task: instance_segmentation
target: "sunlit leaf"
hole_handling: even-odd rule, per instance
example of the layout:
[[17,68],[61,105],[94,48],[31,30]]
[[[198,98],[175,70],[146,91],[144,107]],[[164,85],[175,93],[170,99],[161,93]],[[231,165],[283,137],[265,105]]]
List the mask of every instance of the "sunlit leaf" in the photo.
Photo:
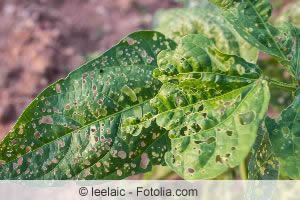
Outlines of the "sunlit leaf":
[[286,109],[282,112],[279,118],[275,120],[267,117],[265,121],[272,145],[272,148],[275,153],[275,155],[279,157],[280,165],[280,169],[284,175],[286,175],[293,179],[300,179],[300,118],[300,90],[297,91],[296,97],[291,105]]
[[258,131],[256,140],[252,148],[250,162],[249,160],[248,169],[248,179],[253,180],[275,180],[279,178],[279,162],[272,149],[271,144],[268,133],[266,129],[264,123],[259,129]]
[[189,8],[183,9],[179,8],[173,9],[163,10],[157,13],[155,19],[155,26],[157,30],[163,33],[168,37],[178,42],[179,42],[182,37],[189,34],[201,34],[213,40],[217,48],[223,52],[229,54],[237,55],[242,57],[249,62],[256,63],[258,54],[258,50],[243,39],[238,35],[234,29],[232,29],[230,24],[224,19],[220,13],[219,9],[209,3],[207,6],[203,5],[203,7],[195,8],[193,9]]
[[290,71],[296,78],[300,79],[299,69],[300,67],[299,54],[299,49],[300,31],[290,24],[284,24],[278,28],[267,22],[272,12],[272,8],[269,0],[209,0],[223,10],[222,11],[223,15],[226,19],[243,38],[258,49],[271,55],[278,59],[284,66],[287,66]]
[[152,78],[152,72],[157,66],[156,55],[162,50],[176,47],[175,43],[166,39],[161,33],[144,31],[131,34],[101,56],[94,59],[68,75],[68,77],[53,84],[43,91],[30,105],[21,116],[12,130],[0,144],[0,179],[120,179],[141,172],[149,171],[152,165],[164,163],[163,157],[168,145],[169,141],[165,131],[154,123],[142,127],[139,136],[126,134],[120,131],[121,122],[131,117],[141,117],[152,110],[149,100],[156,95],[161,86],[160,82]]
[[151,114],[146,118],[141,118],[133,122],[126,122],[127,131],[132,134],[146,123],[155,121],[161,127],[169,131],[169,136],[171,140],[172,150],[165,155],[166,162],[172,169],[185,179],[207,179],[216,177],[229,169],[239,165],[247,156],[256,137],[256,132],[266,112],[269,100],[269,90],[266,81],[262,80],[259,68],[255,65],[248,63],[243,59],[237,56],[224,54],[216,49],[212,41],[200,35],[187,35],[174,51],[162,51],[158,56],[158,68],[154,70],[154,76],[163,82],[163,86],[155,98],[151,100],[151,104],[157,108],[157,114]]
[[186,8],[196,8],[194,7],[201,8],[207,8],[205,9],[209,8],[207,9],[214,7],[213,5],[208,2],[208,0],[176,0],[176,1],[181,3]]

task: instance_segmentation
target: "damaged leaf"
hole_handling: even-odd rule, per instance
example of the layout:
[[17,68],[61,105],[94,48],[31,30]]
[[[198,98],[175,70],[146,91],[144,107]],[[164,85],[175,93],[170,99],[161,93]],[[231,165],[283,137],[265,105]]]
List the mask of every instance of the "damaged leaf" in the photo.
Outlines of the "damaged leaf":
[[277,180],[279,177],[279,162],[272,149],[272,148],[268,133],[264,124],[262,124],[258,131],[256,140],[252,148],[250,160],[248,166],[248,179],[253,180]]
[[163,85],[156,97],[151,100],[151,105],[157,109],[157,114],[139,120],[139,123],[127,123],[127,130],[134,131],[144,124],[155,121],[161,127],[169,131],[172,148],[165,156],[168,166],[185,179],[208,179],[213,178],[238,165],[244,160],[256,138],[256,132],[266,111],[270,96],[267,82],[261,79],[261,73],[258,67],[237,56],[225,54],[216,49],[212,41],[200,35],[187,35],[174,51],[162,51],[158,56],[158,68],[154,70],[154,76],[161,81]]
[[152,77],[152,72],[157,66],[156,56],[160,51],[176,47],[175,43],[167,39],[159,32],[144,31],[131,34],[118,44],[102,55],[85,64],[68,75],[68,77],[53,84],[43,91],[27,108],[17,122],[13,129],[0,144],[0,179],[121,179],[125,177],[150,170],[152,165],[164,164],[163,157],[168,148],[169,141],[166,132],[159,127],[155,123],[142,127],[140,134],[136,136],[124,134],[120,130],[121,122],[127,118],[141,117],[152,110],[149,100],[155,96],[160,88],[161,83]]
[[277,157],[279,158],[280,164],[280,170],[282,174],[287,176],[293,179],[300,179],[300,164],[299,166],[300,160],[300,90],[298,90],[295,98],[292,104],[288,108],[283,111],[278,119],[266,118],[265,123],[270,136],[270,140],[272,144],[272,149]]
[[256,63],[258,55],[258,52],[256,48],[252,46],[238,35],[235,30],[231,28],[230,24],[224,19],[220,13],[219,9],[212,5],[207,2],[207,5],[202,5],[205,1],[201,1],[202,3],[200,7],[194,8],[179,8],[164,10],[160,11],[155,17],[155,25],[156,29],[177,42],[179,42],[183,36],[190,34],[201,34],[214,41],[217,48],[224,53],[229,54],[240,56],[252,63]]
[[225,0],[227,1],[219,0],[209,0],[215,5],[222,9],[223,16],[245,40],[258,49],[275,57],[285,66],[287,66],[292,75],[300,81],[300,75],[299,71],[300,65],[300,50],[299,46],[300,40],[300,30],[291,24],[283,24],[279,27],[276,27],[267,22],[272,12],[272,8],[269,0]]

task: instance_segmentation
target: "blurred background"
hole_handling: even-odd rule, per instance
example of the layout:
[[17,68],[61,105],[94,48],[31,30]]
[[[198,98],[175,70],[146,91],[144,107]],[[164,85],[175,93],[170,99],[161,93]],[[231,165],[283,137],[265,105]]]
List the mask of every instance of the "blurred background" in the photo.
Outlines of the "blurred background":
[[[154,13],[160,9],[164,9],[183,6],[173,0],[0,0],[0,139],[5,136],[24,109],[46,86],[60,78],[64,77],[70,72],[94,56],[99,55],[129,33],[135,31],[143,29],[151,29],[152,27]],[[290,94],[284,91],[276,90],[273,94],[272,104],[268,114],[275,117],[290,101]],[[280,67],[275,61],[261,53],[259,62],[269,74],[283,78],[290,79]],[[148,174],[143,178],[150,179],[177,179],[178,177],[165,168],[159,168]],[[272,0],[274,9],[272,20],[275,20],[282,10],[296,0]]]
[[51,83],[60,78],[64,77],[70,72],[85,62],[91,56],[99,54],[108,49],[129,33],[142,29],[150,29],[154,12],[160,8],[166,8],[178,6],[174,1],[164,0],[0,0],[0,140],[8,132],[18,117],[24,109],[41,90]]

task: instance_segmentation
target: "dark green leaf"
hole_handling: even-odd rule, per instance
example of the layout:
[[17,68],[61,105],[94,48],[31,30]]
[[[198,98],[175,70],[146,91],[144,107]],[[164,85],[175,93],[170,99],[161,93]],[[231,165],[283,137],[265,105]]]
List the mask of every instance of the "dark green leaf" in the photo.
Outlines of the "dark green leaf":
[[252,148],[250,162],[249,160],[248,171],[248,179],[253,180],[277,180],[279,177],[279,162],[272,149],[271,144],[268,133],[266,129],[264,124],[259,128],[256,140]]
[[124,39],[117,45],[99,57],[85,64],[73,72],[66,78],[55,83],[42,92],[30,105],[24,112],[17,122],[13,129],[0,144],[0,179],[120,179],[130,175],[151,170],[152,165],[164,163],[163,157],[168,145],[168,139],[164,131],[154,123],[141,128],[140,134],[136,136],[126,134],[120,131],[121,121],[131,117],[141,117],[152,110],[148,101],[156,95],[161,86],[160,82],[152,78],[152,72],[157,66],[156,55],[162,50],[176,47],[173,41],[166,39],[161,33],[142,31],[130,35]]
[[262,80],[259,68],[255,65],[248,63],[240,57],[224,54],[216,49],[212,41],[200,35],[187,35],[174,51],[163,51],[158,56],[159,67],[154,72],[154,76],[164,83],[156,97],[150,103],[157,108],[157,114],[153,114],[136,122],[127,123],[127,131],[132,134],[146,123],[154,121],[161,127],[169,131],[169,137],[171,138],[172,150],[166,154],[165,158],[168,165],[181,176],[186,179],[207,179],[216,177],[230,168],[237,166],[244,160],[256,138],[256,132],[267,109],[269,98],[269,90],[266,81]]
[[280,165],[280,169],[283,174],[288,176],[293,179],[300,179],[300,118],[300,90],[298,90],[295,99],[291,105],[285,110],[281,114],[280,118],[276,120],[270,118],[266,118],[265,122],[270,138],[273,150],[276,156],[279,157]]

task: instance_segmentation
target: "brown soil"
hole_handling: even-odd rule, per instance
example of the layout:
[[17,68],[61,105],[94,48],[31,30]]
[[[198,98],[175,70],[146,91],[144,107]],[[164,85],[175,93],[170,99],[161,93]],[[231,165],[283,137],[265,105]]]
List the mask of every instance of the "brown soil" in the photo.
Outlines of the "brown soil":
[[84,61],[85,56],[95,51],[102,52],[109,48],[129,33],[138,30],[151,28],[152,18],[154,12],[158,9],[176,6],[173,1],[163,0],[45,0],[1,0],[0,5],[0,121],[0,139],[9,131],[19,115],[21,114],[24,109],[41,90],[54,81],[65,76],[72,70],[81,65]]

